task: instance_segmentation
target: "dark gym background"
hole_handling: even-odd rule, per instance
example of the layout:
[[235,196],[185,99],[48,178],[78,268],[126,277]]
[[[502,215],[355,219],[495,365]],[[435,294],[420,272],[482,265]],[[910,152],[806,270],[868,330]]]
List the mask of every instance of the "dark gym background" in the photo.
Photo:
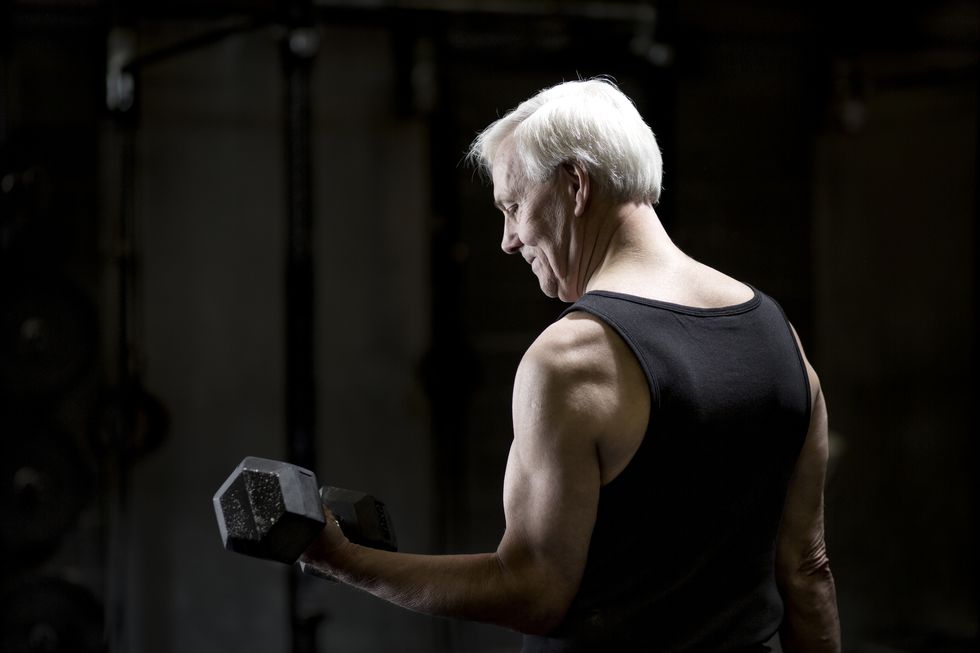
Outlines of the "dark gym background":
[[371,491],[389,503],[403,550],[436,553],[492,550],[503,528],[499,491],[509,438],[511,377],[524,349],[562,307],[541,295],[522,260],[503,256],[489,189],[459,161],[474,132],[543,86],[579,76],[611,74],[635,100],[662,141],[666,170],[661,216],[679,244],[695,257],[770,292],[788,309],[821,376],[830,405],[833,451],[826,523],[847,651],[857,653],[976,651],[978,622],[976,347],[978,6],[969,0],[782,3],[769,1],[294,0],[6,0],[0,3],[0,563],[1,651],[182,651],[504,652],[516,650],[517,635],[495,628],[429,619],[327,583],[289,583],[287,568],[224,552],[218,537],[210,496],[245,454],[311,461],[323,482]]

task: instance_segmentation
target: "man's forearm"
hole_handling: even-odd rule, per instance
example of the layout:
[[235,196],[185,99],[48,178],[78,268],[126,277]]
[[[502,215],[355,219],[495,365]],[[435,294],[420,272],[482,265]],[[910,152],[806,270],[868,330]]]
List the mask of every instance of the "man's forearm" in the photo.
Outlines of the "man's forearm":
[[783,624],[780,630],[780,639],[784,653],[839,653],[841,649],[840,629],[833,576],[828,565],[819,571],[794,580],[783,587],[785,614]]
[[340,581],[407,609],[435,616],[458,618],[495,624],[524,632],[544,632],[554,625],[554,617],[540,600],[546,591],[532,591],[527,582],[508,570],[495,553],[460,555],[421,555],[383,551],[347,543],[323,561],[306,560],[306,564],[313,566]]

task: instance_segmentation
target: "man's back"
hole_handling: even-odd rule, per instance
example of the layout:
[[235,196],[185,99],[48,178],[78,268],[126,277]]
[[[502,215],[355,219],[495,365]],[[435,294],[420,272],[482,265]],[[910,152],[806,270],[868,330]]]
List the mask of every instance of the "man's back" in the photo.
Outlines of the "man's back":
[[774,301],[756,292],[749,301],[729,307],[693,308],[601,291],[587,294],[569,311],[583,311],[604,323],[625,342],[643,371],[650,398],[649,420],[641,443],[622,472],[603,486],[582,584],[563,624],[549,638],[527,638],[525,651],[606,650],[615,645],[626,650],[741,650],[765,641],[780,626],[781,604],[774,580],[774,543],[786,485],[807,430],[810,396],[806,373],[790,328]]

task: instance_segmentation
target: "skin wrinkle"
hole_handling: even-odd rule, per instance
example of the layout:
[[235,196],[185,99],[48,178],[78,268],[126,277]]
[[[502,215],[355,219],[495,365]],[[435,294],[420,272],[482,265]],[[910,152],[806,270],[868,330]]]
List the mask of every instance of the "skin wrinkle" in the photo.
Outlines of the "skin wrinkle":
[[[578,290],[579,297],[588,291],[591,280],[595,277],[596,273],[605,265],[610,243],[614,241],[620,233],[622,229],[622,224],[613,222],[611,230],[607,237],[603,232],[603,228],[607,224],[600,224],[599,231],[593,241],[593,245],[588,262],[582,268],[584,271]],[[623,220],[629,220],[632,216],[626,215]],[[598,251],[602,251],[599,256],[594,255]]]
[[827,575],[830,570],[830,560],[827,553],[826,543],[822,532],[812,543],[801,559],[796,572],[803,576],[818,576]]
[[[532,239],[520,241],[522,255],[528,258],[523,246],[530,246],[535,252],[534,258],[541,258],[549,264],[550,280],[556,285],[552,291],[566,301],[573,301],[584,294],[594,275],[605,263],[605,250],[619,229],[616,225],[612,226],[612,233],[605,233],[609,228],[606,220],[588,219],[584,216],[593,208],[594,188],[600,190],[589,176],[588,168],[580,162],[571,161],[563,164],[571,169],[558,168],[550,179],[546,198],[528,196],[529,190],[521,181],[527,177],[526,172],[522,170],[520,160],[513,158],[507,175],[507,192],[493,202],[494,206],[505,212],[505,221],[511,200],[518,199],[518,212],[524,209],[523,222],[515,215],[516,226],[509,238],[505,227],[506,244],[518,237],[522,225],[531,231]],[[572,197],[568,197],[562,184],[572,183],[562,175],[580,175],[585,189],[571,189]],[[558,228],[554,242],[543,248],[539,246],[539,239],[545,235],[549,224]],[[511,139],[504,139],[495,156],[510,154]],[[582,206],[576,209],[578,191],[587,193]],[[538,218],[529,215],[531,203],[537,204]],[[610,208],[604,205],[596,209],[603,213]],[[590,227],[598,223],[598,233],[593,232]],[[591,248],[587,249],[580,245],[591,242]],[[505,244],[505,251],[512,252]]]
[[[576,173],[587,180],[588,190],[584,191],[580,188],[577,192],[588,192],[580,214],[576,215],[574,205],[569,213],[573,226],[573,232],[577,231],[578,241],[585,242],[592,241],[592,245],[588,252],[588,256],[586,260],[586,249],[578,248],[577,266],[573,267],[571,261],[573,254],[571,245],[566,255],[566,269],[575,271],[574,277],[576,285],[572,290],[574,294],[570,298],[576,299],[586,293],[588,286],[595,273],[603,264],[608,246],[619,227],[614,228],[609,238],[603,238],[602,228],[604,224],[600,222],[599,231],[594,239],[588,237],[589,223],[584,216],[590,209],[593,202],[592,190],[595,185],[595,180],[591,179],[588,169],[582,162],[571,161],[561,165],[574,167]],[[555,192],[555,202],[561,200],[561,192]],[[560,183],[562,172],[560,168],[555,174]],[[575,221],[579,223],[579,228],[575,231],[574,226]],[[603,253],[597,257],[596,253],[601,249]],[[576,242],[575,238],[570,238],[570,242]],[[572,199],[573,206],[576,201]]]
[[[587,281],[594,269],[590,270],[592,266],[592,262],[595,257],[598,244],[598,239],[595,239],[589,252],[589,257],[583,266],[582,256],[580,256],[579,265],[579,269],[584,269],[585,272],[580,279],[577,291],[579,295],[584,294],[587,285]],[[583,225],[582,229],[585,230],[585,226]]]
[[[613,231],[608,238],[603,238],[602,230],[605,223],[600,223],[598,232],[592,242],[592,247],[588,259],[583,266],[580,258],[580,270],[582,270],[577,290],[578,297],[586,293],[591,280],[604,263],[609,244],[619,227],[614,227]],[[590,208],[593,203],[592,189],[595,184],[595,180],[589,179],[590,194],[586,201],[586,205],[582,209],[583,216],[580,220],[585,221],[584,215]],[[583,166],[582,173],[585,177],[589,175],[588,169]],[[581,228],[587,232],[587,223]],[[601,249],[601,254],[597,254]]]
[[[568,222],[568,243],[565,255],[565,277],[569,277],[569,272],[575,271],[573,278],[577,285],[571,289],[573,294],[580,295],[584,285],[581,281],[582,260],[585,254],[585,249],[581,246],[586,240],[586,234],[587,224],[576,213],[574,205],[576,200],[574,196],[567,201],[572,205],[566,209],[560,208],[564,193],[561,184],[570,183],[562,177],[562,173],[560,169],[557,178],[559,185],[554,195],[553,211],[557,213],[560,211],[564,220]],[[573,268],[572,261],[574,253],[577,265]],[[559,278],[560,285],[562,274]]]
[[560,184],[566,181],[562,176],[565,172],[559,169],[545,186],[520,188],[519,180],[525,176],[519,158],[515,155],[512,139],[505,139],[498,150],[497,157],[501,175],[495,175],[495,188],[501,187],[496,203],[509,209],[513,206],[516,210],[506,212],[503,248],[508,253],[520,252],[526,260],[540,259],[536,272],[543,291],[548,295],[568,299],[567,291],[574,292],[578,289],[569,288],[568,281],[577,280],[578,272],[570,269],[575,257],[570,256],[577,246],[581,236],[577,232],[573,211],[564,211],[565,204]]
[[[587,226],[584,220],[580,216],[576,216],[574,206],[569,213],[573,228],[576,222],[580,223],[578,238],[579,241],[585,241],[585,233]],[[581,273],[576,275],[576,279],[577,287],[573,290],[577,295],[581,295],[585,286],[585,280]],[[576,271],[587,270],[583,265],[583,259],[585,255],[585,248],[579,247]],[[572,254],[570,247],[566,257],[566,263],[567,269],[572,270],[570,258]],[[593,248],[589,253],[590,260],[594,251],[594,242]],[[560,193],[556,193],[556,200],[560,198]],[[573,164],[562,164],[565,165],[575,165]]]

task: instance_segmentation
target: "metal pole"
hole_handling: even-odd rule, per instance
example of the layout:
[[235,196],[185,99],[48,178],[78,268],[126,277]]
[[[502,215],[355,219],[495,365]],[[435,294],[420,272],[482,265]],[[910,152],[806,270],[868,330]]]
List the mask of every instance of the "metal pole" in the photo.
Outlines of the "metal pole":
[[[313,26],[312,3],[308,0],[291,0],[283,5],[287,30],[282,46],[285,86],[284,99],[288,230],[286,284],[286,351],[287,355],[286,382],[286,419],[288,460],[311,470],[316,468],[315,432],[314,332],[313,227],[311,141],[311,107],[310,78],[313,59],[319,48],[319,36]],[[307,580],[291,569],[288,578],[288,599],[293,653],[314,653],[316,649],[316,632],[322,613],[305,614],[300,601],[302,584]]]
[[315,468],[314,424],[315,420],[314,402],[313,279],[312,236],[313,226],[311,149],[310,142],[310,74],[312,61],[319,44],[317,32],[310,26],[291,26],[286,35],[283,50],[285,77],[286,156],[288,235],[286,290],[287,366],[287,424],[288,452],[290,461],[309,468]]

